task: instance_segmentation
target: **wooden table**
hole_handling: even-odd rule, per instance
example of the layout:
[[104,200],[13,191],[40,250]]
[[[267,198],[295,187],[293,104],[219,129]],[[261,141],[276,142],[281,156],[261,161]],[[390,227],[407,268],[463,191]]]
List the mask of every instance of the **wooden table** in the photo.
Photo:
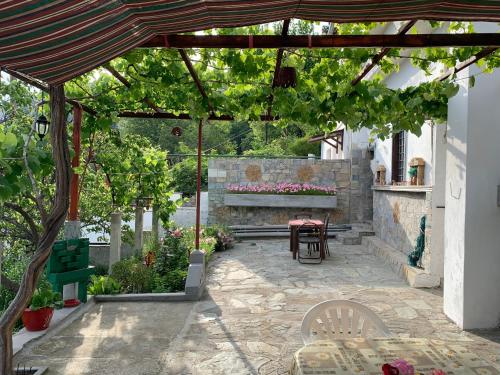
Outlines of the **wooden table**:
[[309,227],[312,229],[318,229],[320,238],[320,253],[321,259],[325,259],[324,239],[325,231],[325,225],[323,221],[315,219],[295,219],[289,221],[288,225],[290,230],[290,251],[293,252],[293,259],[296,259],[299,245],[298,232],[299,227]]
[[290,372],[291,375],[313,375],[317,374],[328,375],[351,374],[378,375],[382,374],[382,365],[401,358],[414,366],[416,372],[420,372],[427,375],[435,368],[443,370],[448,375],[500,374],[500,364],[494,364],[480,358],[463,347],[460,343],[447,341],[433,340],[418,338],[390,338],[368,339],[359,338],[330,341],[319,341],[304,347],[295,353]]

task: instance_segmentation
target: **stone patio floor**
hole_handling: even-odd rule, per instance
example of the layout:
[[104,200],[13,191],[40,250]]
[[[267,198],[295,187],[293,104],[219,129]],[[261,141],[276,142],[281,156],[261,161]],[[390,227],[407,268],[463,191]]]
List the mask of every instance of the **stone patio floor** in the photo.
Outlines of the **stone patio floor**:
[[331,255],[320,265],[303,265],[293,260],[288,250],[288,241],[239,242],[232,250],[216,255],[210,263],[207,293],[202,301],[179,303],[109,303],[97,304],[79,320],[73,323],[53,337],[25,350],[17,356],[15,363],[49,366],[49,374],[214,374],[286,374],[294,352],[301,347],[300,326],[303,315],[313,305],[326,299],[349,299],[367,305],[381,317],[393,333],[400,336],[435,338],[460,342],[482,357],[500,364],[500,330],[462,332],[443,315],[441,291],[409,288],[390,268],[359,245],[342,245],[334,240],[330,242]]

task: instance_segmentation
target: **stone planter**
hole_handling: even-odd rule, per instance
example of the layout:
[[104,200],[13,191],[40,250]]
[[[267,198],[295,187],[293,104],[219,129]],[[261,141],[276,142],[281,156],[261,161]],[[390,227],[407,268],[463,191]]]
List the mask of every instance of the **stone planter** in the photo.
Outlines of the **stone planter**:
[[315,195],[294,195],[272,194],[234,194],[226,193],[224,196],[224,204],[227,206],[260,207],[302,208],[321,208],[325,209],[334,208],[337,206],[337,196]]

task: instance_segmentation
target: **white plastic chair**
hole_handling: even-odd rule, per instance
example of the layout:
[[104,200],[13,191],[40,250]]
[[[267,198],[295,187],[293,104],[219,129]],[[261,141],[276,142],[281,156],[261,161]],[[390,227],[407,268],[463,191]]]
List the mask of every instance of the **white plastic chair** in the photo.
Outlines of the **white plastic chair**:
[[392,335],[389,330],[383,322],[373,311],[361,304],[355,302],[344,300],[329,300],[320,303],[312,307],[305,315],[302,322],[301,330],[302,338],[305,345],[320,340],[331,340],[361,337],[387,337]]

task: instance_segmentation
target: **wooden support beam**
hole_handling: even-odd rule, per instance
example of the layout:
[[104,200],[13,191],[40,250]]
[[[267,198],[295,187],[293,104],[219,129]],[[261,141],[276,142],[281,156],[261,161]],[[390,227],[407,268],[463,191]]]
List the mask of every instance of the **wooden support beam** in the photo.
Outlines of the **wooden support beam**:
[[202,84],[193,66],[189,57],[184,49],[179,49],[179,54],[180,52],[181,57],[185,64],[201,95],[207,102],[210,111],[213,114],[214,109]]
[[462,70],[477,62],[481,59],[493,53],[499,49],[497,48],[491,47],[493,48],[484,48],[484,49],[467,60],[466,60],[459,64],[454,68],[441,76],[436,80],[443,81],[445,80],[455,73],[457,73]]
[[448,47],[482,46],[487,47],[500,47],[500,33],[475,33],[471,34],[451,34],[385,35],[290,35],[286,36],[268,35],[157,35],[137,48],[145,48],[157,47],[170,48],[235,48],[239,49],[260,48],[346,48],[350,47],[367,48],[379,47],[396,48]]
[[[107,64],[103,67],[125,86],[130,89],[133,85],[123,76],[115,69],[111,66],[111,65]],[[145,103],[152,109],[156,112],[162,112],[162,111],[150,98],[146,97],[141,100]]]
[[[24,82],[45,92],[49,92],[49,86],[44,83],[38,80],[32,78],[22,73],[8,69],[4,67],[1,69],[8,74]],[[84,111],[96,117],[97,112],[93,109],[86,105],[82,104],[75,100],[71,99],[65,98],[65,101],[73,106],[77,105],[81,106]]]
[[[118,113],[118,117],[129,118],[147,118],[166,119],[189,120],[193,119],[189,114],[185,113],[176,114],[165,112],[160,113],[150,112],[142,112],[126,111]],[[224,121],[233,121],[236,119],[230,115],[219,115],[211,114],[208,118],[209,120]],[[266,115],[260,115],[260,121],[274,121],[279,118]]]
[[[82,113],[82,108],[78,105],[73,105],[73,130],[72,139],[73,143],[74,155],[71,164],[73,168],[79,167],[80,163],[81,135]],[[68,221],[77,221],[79,216],[79,212],[78,208],[79,204],[79,174],[73,172],[71,176],[70,187],[70,203],[68,217]]]
[[[383,59],[391,49],[386,47],[381,50],[378,54],[373,57],[370,63],[364,69],[360,74],[360,75],[351,82],[352,86],[355,86]],[[397,33],[400,35],[404,35],[414,26],[417,21],[410,21]]]
[[[281,68],[282,60],[284,52],[284,48],[279,48],[277,52],[276,64],[275,66],[271,88],[274,89],[278,82],[279,72]],[[281,35],[285,36],[288,34],[290,22],[290,19],[285,19],[283,23]],[[269,98],[269,102],[267,114],[270,117],[272,113],[272,105],[274,97],[272,93]]]

